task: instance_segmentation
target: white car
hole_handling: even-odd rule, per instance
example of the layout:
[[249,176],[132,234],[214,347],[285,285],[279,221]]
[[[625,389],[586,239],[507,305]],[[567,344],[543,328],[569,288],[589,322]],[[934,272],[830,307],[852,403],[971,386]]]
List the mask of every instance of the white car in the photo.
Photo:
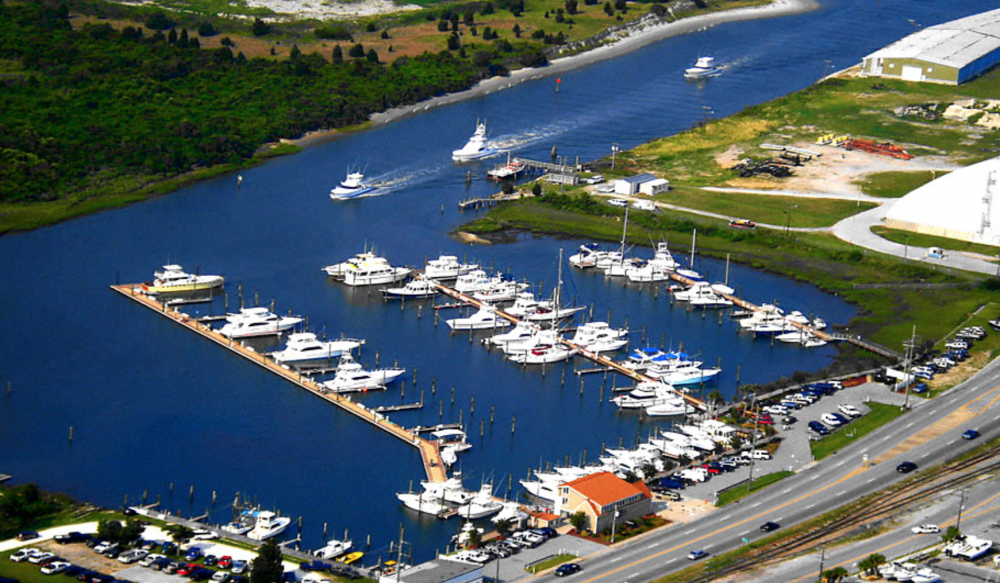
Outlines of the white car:
[[482,564],[488,562],[491,558],[489,554],[478,550],[466,550],[459,552],[456,556],[457,559],[465,561],[469,561]]
[[766,450],[758,449],[751,451],[751,458],[754,460],[770,460],[772,457],[770,453]]
[[863,415],[862,412],[855,407],[849,404],[841,404],[838,408],[840,412],[850,417],[859,417]]
[[15,552],[9,556],[9,559],[14,562],[22,562],[27,560],[34,556],[43,553],[39,550],[34,548],[24,548]]
[[129,564],[137,562],[145,558],[150,553],[143,549],[133,549],[123,553],[118,557],[118,561],[124,564]]
[[968,343],[960,340],[953,340],[945,343],[945,348],[950,350],[955,349],[968,349],[969,347]]
[[629,202],[624,199],[614,198],[616,199],[610,199],[607,201],[609,205],[620,207],[629,207]]
[[595,185],[604,182],[605,178],[600,174],[597,174],[585,179],[584,182],[589,185]]
[[48,552],[42,552],[32,556],[28,558],[29,563],[38,564],[46,560],[56,556],[54,553]]
[[53,561],[47,565],[43,566],[40,571],[44,574],[48,575],[61,573],[67,569],[72,564],[67,561]]
[[911,527],[911,532],[915,534],[933,534],[940,533],[940,529],[937,525],[929,524],[922,525]]
[[833,415],[828,413],[821,415],[820,420],[826,424],[834,427],[839,426],[843,423]]
[[765,412],[776,415],[787,415],[789,412],[787,408],[783,406],[779,405],[773,405],[762,408]]
[[150,554],[141,560],[138,564],[144,567],[150,567],[153,563],[159,559],[165,556],[158,554]]
[[218,583],[224,583],[230,579],[230,573],[223,571],[218,571],[211,577],[211,581]]
[[192,540],[210,540],[217,539],[220,537],[217,533],[210,531],[206,529],[197,529],[193,531]]

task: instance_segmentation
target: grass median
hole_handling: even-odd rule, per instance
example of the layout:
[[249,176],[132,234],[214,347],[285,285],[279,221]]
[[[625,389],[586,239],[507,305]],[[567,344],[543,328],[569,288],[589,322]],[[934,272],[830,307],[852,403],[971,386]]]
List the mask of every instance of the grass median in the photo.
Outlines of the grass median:
[[733,488],[719,494],[716,506],[721,507],[737,501],[794,474],[794,472],[784,470],[761,476],[750,483],[749,488],[745,484]]
[[525,570],[532,573],[537,573],[571,561],[577,558],[576,556],[568,554],[561,554],[536,564],[526,567]]
[[853,421],[846,426],[831,434],[816,441],[811,442],[810,446],[815,460],[820,460],[839,450],[903,414],[900,406],[872,402],[867,404],[872,409],[869,413]]

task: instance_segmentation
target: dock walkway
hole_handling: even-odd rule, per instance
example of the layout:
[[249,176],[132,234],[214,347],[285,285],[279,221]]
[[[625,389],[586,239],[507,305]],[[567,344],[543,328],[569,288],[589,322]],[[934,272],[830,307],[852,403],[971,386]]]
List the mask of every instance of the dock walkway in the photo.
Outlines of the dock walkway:
[[336,393],[331,392],[319,383],[302,374],[278,364],[266,354],[258,352],[217,332],[207,325],[141,292],[135,284],[111,286],[112,290],[152,310],[269,371],[383,431],[417,448],[420,452],[428,481],[443,482],[447,480],[447,473],[436,442],[422,438],[415,432],[399,425],[379,413]]

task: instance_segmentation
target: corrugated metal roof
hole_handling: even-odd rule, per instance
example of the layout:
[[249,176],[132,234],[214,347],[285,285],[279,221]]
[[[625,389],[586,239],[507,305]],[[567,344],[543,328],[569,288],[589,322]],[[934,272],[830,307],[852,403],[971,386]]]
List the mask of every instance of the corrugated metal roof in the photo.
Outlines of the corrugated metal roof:
[[898,59],[918,59],[931,63],[960,68],[991,52],[1000,48],[1000,9],[997,9],[923,29],[871,54],[867,58]]

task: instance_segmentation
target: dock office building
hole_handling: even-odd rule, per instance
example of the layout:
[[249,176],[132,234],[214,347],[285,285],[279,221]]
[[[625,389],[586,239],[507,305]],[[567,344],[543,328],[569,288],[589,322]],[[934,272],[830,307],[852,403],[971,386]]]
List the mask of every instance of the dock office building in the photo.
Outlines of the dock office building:
[[966,82],[996,66],[1000,60],[1000,9],[997,9],[923,29],[877,51],[863,58],[861,71],[867,76],[956,85]]

